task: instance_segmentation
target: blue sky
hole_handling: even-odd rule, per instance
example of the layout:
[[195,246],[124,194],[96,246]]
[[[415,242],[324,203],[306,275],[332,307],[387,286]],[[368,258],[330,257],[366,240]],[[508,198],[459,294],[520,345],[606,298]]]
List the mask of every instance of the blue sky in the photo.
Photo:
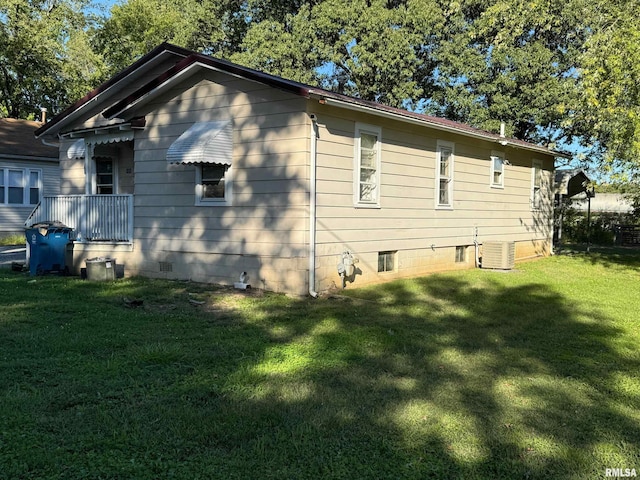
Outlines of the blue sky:
[[117,3],[122,3],[121,0],[95,0],[92,1],[88,10],[98,13],[104,14],[108,14],[112,6]]

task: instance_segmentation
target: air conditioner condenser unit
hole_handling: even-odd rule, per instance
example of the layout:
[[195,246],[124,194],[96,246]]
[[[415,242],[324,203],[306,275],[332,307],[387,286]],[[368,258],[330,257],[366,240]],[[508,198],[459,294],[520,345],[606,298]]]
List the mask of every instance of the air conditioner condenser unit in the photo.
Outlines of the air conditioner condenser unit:
[[508,270],[514,268],[515,264],[515,242],[484,242],[482,248],[482,268]]

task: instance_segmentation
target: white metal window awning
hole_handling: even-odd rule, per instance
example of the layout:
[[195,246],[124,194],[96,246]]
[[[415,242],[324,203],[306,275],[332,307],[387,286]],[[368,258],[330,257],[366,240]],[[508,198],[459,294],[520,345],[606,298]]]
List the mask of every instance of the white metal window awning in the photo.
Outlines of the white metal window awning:
[[126,131],[112,132],[97,134],[88,134],[83,138],[77,140],[71,145],[67,151],[67,157],[70,159],[80,159],[85,157],[87,145],[96,145],[132,141],[134,140],[134,133],[131,129]]
[[232,162],[233,138],[233,126],[230,120],[224,121],[200,122],[194,124],[174,141],[167,151],[167,162],[174,164],[198,164],[205,163],[226,165],[231,166]]
[[121,142],[134,141],[134,132],[131,130],[123,130],[125,131],[109,132],[103,133],[101,134],[87,135],[84,140],[87,144],[91,144],[95,145],[115,143]]
[[84,139],[79,139],[72,144],[67,151],[67,159],[76,159],[85,158],[86,146]]

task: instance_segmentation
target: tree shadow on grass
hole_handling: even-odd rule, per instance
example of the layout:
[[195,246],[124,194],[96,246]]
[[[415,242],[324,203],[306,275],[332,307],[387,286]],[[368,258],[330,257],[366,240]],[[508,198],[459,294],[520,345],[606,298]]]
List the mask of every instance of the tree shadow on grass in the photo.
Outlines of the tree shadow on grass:
[[[45,416],[35,420],[21,413],[23,437],[6,438],[40,453],[29,459],[32,477],[54,478],[61,470],[67,478],[161,478],[171,472],[177,478],[363,478],[603,478],[605,468],[638,467],[639,452],[635,439],[640,438],[637,355],[622,352],[618,340],[624,332],[598,310],[586,311],[543,284],[504,281],[492,274],[469,280],[453,275],[436,275],[352,292],[350,297],[293,300],[269,293],[232,302],[224,291],[214,291],[212,308],[192,307],[186,296],[195,289],[184,285],[163,297],[177,306],[169,312],[154,307],[114,320],[113,300],[92,287],[65,282],[66,292],[98,303],[93,321],[80,319],[70,306],[65,324],[43,318],[29,323],[31,341],[66,341],[65,347],[55,346],[40,363],[32,363],[31,377],[21,380],[16,359],[5,366],[15,369],[13,402],[41,404]],[[137,292],[147,299],[159,294],[155,287]],[[45,363],[55,364],[56,376],[48,380],[45,373],[53,371]],[[70,333],[50,333],[52,326]],[[38,308],[26,302],[15,308]],[[40,307],[55,299],[52,293]]]
[[[349,471],[349,478],[452,478],[589,478],[601,475],[618,460],[632,467],[639,457],[634,442],[640,435],[637,419],[638,400],[636,391],[619,387],[622,380],[637,378],[638,359],[621,356],[611,341],[622,333],[610,320],[595,311],[584,312],[544,285],[532,284],[510,287],[480,288],[455,277],[438,276],[380,286],[365,294],[366,299],[334,300],[336,305],[328,309],[329,299],[312,305],[302,301],[308,313],[304,321],[292,325],[282,319],[278,310],[267,311],[269,328],[286,324],[292,335],[277,339],[294,354],[306,358],[298,370],[273,375],[279,358],[265,355],[245,373],[244,381],[265,387],[260,398],[235,398],[250,405],[258,420],[267,412],[280,412],[283,418],[275,422],[285,443],[264,452],[283,476],[298,472],[294,478],[342,478]],[[295,465],[295,459],[282,453],[289,442],[304,451],[305,465]],[[597,446],[603,443],[620,448],[608,456]],[[261,431],[265,438],[274,439],[266,430]],[[297,429],[306,432],[296,438]]]
[[564,246],[556,252],[559,255],[576,257],[581,258],[591,264],[599,264],[606,267],[615,266],[631,267],[636,269],[640,268],[640,248],[636,247],[621,247],[591,246],[587,252],[587,246],[583,244],[572,244]]

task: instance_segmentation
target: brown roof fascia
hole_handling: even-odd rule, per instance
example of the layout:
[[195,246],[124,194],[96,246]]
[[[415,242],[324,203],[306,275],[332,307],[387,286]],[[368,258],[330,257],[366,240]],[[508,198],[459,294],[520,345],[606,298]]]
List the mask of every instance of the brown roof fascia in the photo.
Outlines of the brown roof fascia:
[[131,74],[131,73],[162,53],[162,52],[167,51],[178,55],[187,56],[193,52],[166,42],[161,44],[132,64],[93,90],[59,114],[53,117],[51,120],[35,131],[35,136],[39,137],[43,135],[54,126],[59,123],[71,114],[114,85]]

